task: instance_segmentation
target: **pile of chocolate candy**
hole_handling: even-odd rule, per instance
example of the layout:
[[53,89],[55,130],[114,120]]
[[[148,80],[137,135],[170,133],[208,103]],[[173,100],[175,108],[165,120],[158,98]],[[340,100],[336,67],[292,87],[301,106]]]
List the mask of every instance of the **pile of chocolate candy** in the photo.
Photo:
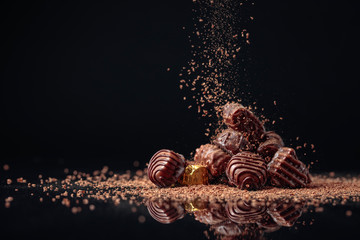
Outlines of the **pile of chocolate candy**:
[[164,187],[175,186],[176,184],[185,185],[216,183],[222,182],[241,189],[254,190],[261,189],[267,182],[272,185],[278,187],[287,187],[292,188],[305,187],[311,182],[308,167],[297,158],[294,148],[285,147],[282,139],[279,135],[272,131],[266,131],[262,122],[248,109],[238,103],[228,103],[222,107],[222,113],[223,121],[228,128],[224,130],[214,137],[211,144],[206,144],[199,147],[196,151],[193,161],[186,161],[182,155],[170,150],[161,150],[154,154],[149,163],[148,170],[148,177],[155,184],[160,187]]

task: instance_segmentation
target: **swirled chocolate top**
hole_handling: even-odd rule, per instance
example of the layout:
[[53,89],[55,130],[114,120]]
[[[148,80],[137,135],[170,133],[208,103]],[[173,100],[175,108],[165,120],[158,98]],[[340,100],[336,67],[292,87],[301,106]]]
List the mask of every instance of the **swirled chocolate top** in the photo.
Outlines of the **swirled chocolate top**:
[[226,174],[229,180],[229,182],[241,189],[246,189],[253,190],[260,189],[265,183],[267,178],[266,165],[264,160],[258,154],[246,151],[242,151],[232,157],[227,166],[226,170]]
[[151,181],[156,185],[160,187],[167,187],[177,182],[177,181],[184,172],[185,166],[185,159],[182,155],[170,150],[164,149],[160,150],[153,155],[149,163],[148,170],[148,176]]

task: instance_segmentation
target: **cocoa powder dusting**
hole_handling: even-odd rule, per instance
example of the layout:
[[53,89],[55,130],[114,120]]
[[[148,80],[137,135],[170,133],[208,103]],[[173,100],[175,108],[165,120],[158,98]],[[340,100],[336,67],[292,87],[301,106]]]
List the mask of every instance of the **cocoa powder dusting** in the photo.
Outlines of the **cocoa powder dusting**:
[[[40,188],[53,202],[59,200],[64,205],[70,208],[73,213],[79,213],[81,209],[78,204],[89,205],[90,210],[94,210],[93,201],[113,202],[116,206],[122,201],[134,201],[138,204],[144,203],[150,199],[161,199],[185,202],[190,202],[194,200],[208,202],[226,202],[241,199],[260,201],[274,201],[283,199],[287,199],[293,201],[306,201],[309,205],[313,205],[318,207],[323,204],[344,204],[349,201],[360,202],[360,176],[346,177],[337,177],[332,173],[325,175],[312,175],[312,183],[305,188],[297,189],[285,189],[268,186],[261,190],[253,191],[241,190],[237,188],[222,184],[212,185],[199,185],[164,188],[160,188],[154,185],[148,178],[147,173],[147,169],[131,176],[130,172],[123,174],[118,174],[114,173],[110,175],[107,173],[93,174],[76,172],[62,180],[51,178],[46,179],[43,183],[31,184],[25,185],[30,189]],[[12,201],[12,197],[8,197],[5,202],[8,207]],[[74,202],[77,199],[82,199],[80,203],[78,200]],[[43,201],[41,197],[40,202]]]

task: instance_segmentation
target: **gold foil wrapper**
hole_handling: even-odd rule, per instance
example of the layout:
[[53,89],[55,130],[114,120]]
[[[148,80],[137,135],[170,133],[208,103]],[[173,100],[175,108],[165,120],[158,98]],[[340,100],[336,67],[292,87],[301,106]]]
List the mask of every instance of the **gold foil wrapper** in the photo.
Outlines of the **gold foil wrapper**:
[[188,165],[185,169],[183,176],[180,179],[180,183],[183,185],[195,185],[208,184],[209,179],[207,167],[200,165]]

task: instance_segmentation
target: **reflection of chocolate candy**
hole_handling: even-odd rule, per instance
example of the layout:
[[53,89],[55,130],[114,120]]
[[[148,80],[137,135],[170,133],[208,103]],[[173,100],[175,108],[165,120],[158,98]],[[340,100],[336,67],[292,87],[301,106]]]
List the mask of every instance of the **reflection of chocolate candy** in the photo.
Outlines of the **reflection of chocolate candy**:
[[186,166],[185,171],[182,177],[180,178],[179,182],[183,185],[191,185],[208,184],[208,171],[206,167],[204,166],[198,165],[194,165],[190,164]]
[[265,130],[263,125],[259,119],[249,110],[240,104],[238,103],[227,103],[223,108],[223,112],[222,112],[224,123],[228,126],[233,129],[244,133],[248,135],[250,141],[255,142],[259,140],[264,133]]
[[219,203],[209,203],[209,204],[206,209],[199,211],[194,212],[195,219],[200,222],[206,224],[212,225],[220,223],[226,220],[227,219],[224,207]]
[[267,162],[271,161],[271,160],[274,155],[278,150],[280,148],[284,146],[283,140],[282,139],[279,135],[272,131],[269,131],[264,134],[265,141],[260,144],[257,150],[257,151],[265,160]]
[[250,152],[243,151],[235,155],[234,155],[228,163],[226,170],[226,174],[228,178],[230,183],[237,186],[238,188],[243,189],[254,190],[259,189],[265,184],[267,176],[266,169],[266,165],[264,160],[258,155]]
[[251,144],[249,142],[245,136],[241,133],[232,129],[225,129],[225,130],[219,133],[216,137],[213,143],[231,155],[234,155],[243,150],[251,150],[252,148]]
[[211,229],[214,230],[214,234],[216,235],[229,236],[237,236],[241,235],[242,231],[238,225],[228,220],[227,221],[213,225],[212,227],[211,225]]
[[230,221],[227,221],[222,223],[211,226],[210,230],[214,230],[214,235],[217,236],[217,239],[226,240],[245,239],[249,240],[252,239],[257,240],[262,239],[263,233],[259,227],[255,224],[250,224],[238,225]]
[[261,220],[266,214],[266,208],[264,205],[258,204],[252,204],[243,200],[239,200],[235,202],[228,202],[226,205],[226,212],[228,217],[231,221],[236,223],[241,224],[255,223]]
[[224,173],[227,164],[230,158],[230,156],[223,151],[221,149],[214,145],[208,144],[206,144],[201,146],[197,149],[194,158],[194,164],[206,166],[207,170],[208,169],[212,176],[216,177]]
[[156,185],[160,187],[167,187],[177,182],[177,181],[183,173],[185,168],[185,160],[183,156],[174,152],[170,150],[162,149],[164,150],[160,150],[154,154],[149,163],[148,170],[148,176],[151,181]]
[[149,212],[150,215],[157,221],[164,224],[168,224],[173,222],[184,217],[184,208],[178,203],[173,202],[169,201],[155,200],[156,201],[149,200],[147,204],[147,208]]
[[305,164],[298,160],[294,149],[286,147],[281,147],[275,154],[271,161],[268,165],[268,172],[271,178],[271,182],[274,186],[283,187],[289,187],[293,188],[300,187],[304,187],[311,182],[308,169]]
[[273,219],[278,225],[283,226],[289,227],[293,226],[297,219],[301,216],[303,207],[304,207],[304,203],[298,203],[290,202],[288,203],[282,202],[276,204],[271,206],[268,208],[268,212],[272,217]]
[[281,227],[281,226],[277,224],[271,216],[267,213],[264,217],[257,222],[258,226],[264,230],[264,231],[268,233],[276,231],[280,229]]

